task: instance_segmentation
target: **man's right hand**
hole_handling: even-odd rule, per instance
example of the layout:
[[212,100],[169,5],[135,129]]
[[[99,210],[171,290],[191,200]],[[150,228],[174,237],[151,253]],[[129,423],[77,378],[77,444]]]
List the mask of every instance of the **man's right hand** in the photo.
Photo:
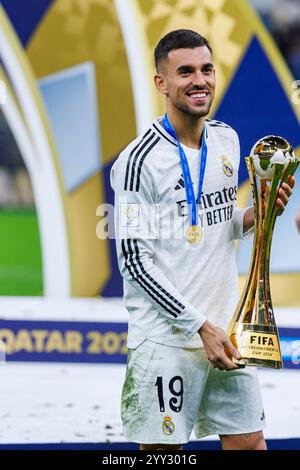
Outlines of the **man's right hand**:
[[213,324],[208,321],[206,321],[199,330],[198,332],[200,335],[209,360],[214,368],[217,368],[221,370],[231,370],[239,368],[238,366],[231,361],[228,357],[225,352],[225,346],[231,355],[237,359],[241,359],[241,356],[237,349],[234,347],[230,339],[222,329],[213,325]]

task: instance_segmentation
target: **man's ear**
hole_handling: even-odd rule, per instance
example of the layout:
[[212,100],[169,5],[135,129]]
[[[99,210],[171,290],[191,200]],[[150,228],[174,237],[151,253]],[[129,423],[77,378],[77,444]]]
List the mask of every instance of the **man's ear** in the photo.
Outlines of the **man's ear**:
[[168,91],[165,77],[161,74],[157,73],[159,74],[155,74],[154,78],[154,82],[157,89],[161,94],[166,95],[168,94]]

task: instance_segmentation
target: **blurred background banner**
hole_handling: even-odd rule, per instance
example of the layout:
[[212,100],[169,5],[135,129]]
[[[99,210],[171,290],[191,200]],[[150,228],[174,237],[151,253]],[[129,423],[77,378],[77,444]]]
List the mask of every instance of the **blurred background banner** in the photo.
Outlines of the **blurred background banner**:
[[[195,29],[208,38],[213,48],[217,77],[217,93],[211,117],[227,122],[238,131],[241,140],[240,204],[249,204],[249,186],[244,159],[257,139],[268,134],[282,135],[297,149],[300,145],[299,118],[299,96],[296,80],[299,73],[299,3],[295,1],[183,0],[48,0],[20,2],[16,0],[2,0],[0,14],[0,78],[6,86],[7,96],[6,104],[1,106],[0,123],[0,238],[2,249],[0,255],[0,293],[6,295],[87,296],[117,297],[122,295],[122,281],[117,268],[114,240],[96,238],[96,227],[102,220],[96,209],[99,205],[114,202],[109,180],[110,168],[120,151],[158,115],[163,113],[164,102],[153,86],[153,50],[160,37],[169,31],[181,27]],[[283,305],[300,303],[300,294],[294,290],[300,281],[300,249],[294,219],[300,197],[299,180],[292,201],[276,229],[272,259],[274,303]],[[238,262],[241,275],[247,271],[250,244],[241,243],[238,252]],[[280,290],[282,283],[290,288]]]

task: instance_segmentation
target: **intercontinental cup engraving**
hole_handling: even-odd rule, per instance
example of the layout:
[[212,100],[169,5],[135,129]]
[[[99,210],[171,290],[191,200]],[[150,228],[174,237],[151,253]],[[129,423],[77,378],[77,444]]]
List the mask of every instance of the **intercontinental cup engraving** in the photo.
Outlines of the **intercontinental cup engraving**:
[[238,349],[242,357],[240,360],[231,357],[232,361],[241,366],[249,365],[281,369],[283,367],[278,332],[276,325],[271,299],[269,270],[270,266],[270,256],[272,236],[279,209],[276,203],[278,189],[283,182],[288,182],[290,176],[294,174],[300,162],[296,157],[292,147],[284,138],[277,136],[266,136],[259,140],[252,148],[250,156],[246,158],[246,162],[253,194],[254,215],[254,236],[251,261],[249,270],[244,289],[229,327],[229,336],[232,342]]

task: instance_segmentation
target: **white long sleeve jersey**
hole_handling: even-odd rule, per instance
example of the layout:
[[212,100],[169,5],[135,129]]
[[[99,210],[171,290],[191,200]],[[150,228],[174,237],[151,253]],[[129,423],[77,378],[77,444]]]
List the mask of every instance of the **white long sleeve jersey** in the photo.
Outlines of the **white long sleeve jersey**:
[[[204,233],[203,239],[196,245],[188,243],[185,237],[189,222],[187,202],[177,143],[163,128],[159,117],[152,124],[145,134],[134,140],[122,152],[111,169],[111,184],[115,192],[115,221],[117,252],[119,267],[124,280],[124,301],[129,314],[128,347],[135,348],[146,339],[163,344],[179,347],[195,348],[203,346],[198,331],[206,319],[226,330],[234,311],[238,298],[237,270],[235,256],[234,239],[243,237],[243,217],[246,209],[237,209],[236,202],[240,153],[238,136],[232,128],[219,121],[205,120],[206,143],[208,148],[207,162],[199,211],[199,223]],[[198,191],[200,156],[199,150],[183,147],[188,159],[195,195]]]

